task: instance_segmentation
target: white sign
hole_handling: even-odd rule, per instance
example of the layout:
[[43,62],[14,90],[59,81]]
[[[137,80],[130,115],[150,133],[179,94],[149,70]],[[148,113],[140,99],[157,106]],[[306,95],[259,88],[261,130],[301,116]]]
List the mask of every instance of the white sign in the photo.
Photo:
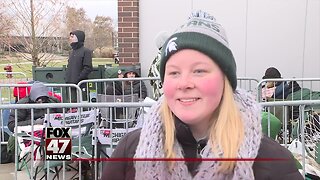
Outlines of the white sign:
[[127,129],[121,128],[117,129],[98,129],[97,132],[97,136],[98,140],[101,144],[108,145],[116,146],[119,142],[122,137],[128,133],[136,129],[137,128],[129,128]]
[[[87,128],[85,127],[77,128],[78,125],[79,127],[79,122],[82,126],[83,125],[96,122],[96,117],[95,110],[90,110],[92,111],[83,111],[79,116],[79,113],[78,112],[72,113],[64,113],[66,114],[60,113],[47,114],[46,113],[45,118],[51,127],[64,127],[64,120],[65,122],[65,127],[69,127],[73,126],[72,134],[73,138],[74,136],[78,136],[80,134],[84,134],[87,130]],[[63,116],[64,114],[64,118]]]
[[[79,122],[82,125],[86,124],[93,123],[96,121],[95,110],[90,110],[92,111],[83,111],[79,116],[79,113],[78,112],[72,113],[64,113],[66,114],[61,113],[47,114],[46,113],[45,118],[49,124],[50,123],[52,127],[63,127],[65,120],[65,126],[67,127],[71,126],[75,126],[79,125]],[[64,117],[62,116],[65,115]],[[79,120],[80,118],[80,122]]]

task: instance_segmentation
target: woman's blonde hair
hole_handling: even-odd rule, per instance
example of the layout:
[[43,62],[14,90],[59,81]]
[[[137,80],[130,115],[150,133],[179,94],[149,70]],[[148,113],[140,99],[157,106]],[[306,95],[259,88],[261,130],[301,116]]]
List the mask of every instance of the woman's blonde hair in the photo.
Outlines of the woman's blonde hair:
[[[229,82],[225,77],[224,88],[222,99],[219,106],[216,110],[213,115],[209,136],[209,140],[213,146],[212,147],[213,152],[217,154],[218,150],[217,147],[220,147],[223,152],[222,158],[237,158],[238,152],[242,141],[244,136],[244,128],[239,109],[238,108],[234,100],[233,91]],[[169,108],[167,103],[164,99],[161,110],[161,115],[163,119],[164,123],[165,136],[164,145],[165,154],[166,158],[175,158],[174,148],[173,147],[175,139],[175,131],[174,118],[172,112]],[[221,166],[220,169],[222,172],[227,173],[233,170],[237,161],[220,161]],[[170,161],[168,165],[170,170],[173,168],[174,162]]]

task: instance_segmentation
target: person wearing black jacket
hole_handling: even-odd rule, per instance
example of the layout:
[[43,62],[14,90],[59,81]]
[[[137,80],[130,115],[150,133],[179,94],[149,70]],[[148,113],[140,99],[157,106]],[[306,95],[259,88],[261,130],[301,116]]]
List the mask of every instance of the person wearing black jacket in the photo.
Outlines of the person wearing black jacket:
[[[92,50],[88,49],[89,48],[84,47],[85,35],[84,31],[77,30],[70,32],[69,40],[72,48],[71,54],[70,52],[69,56],[68,63],[66,71],[65,82],[68,83],[76,84],[78,83],[82,80],[88,79],[88,77],[92,70]],[[73,102],[77,102],[76,89],[72,88],[71,91],[71,101]]]
[[[122,81],[110,82],[107,86],[106,90],[106,94],[111,95],[125,95],[136,94],[140,97],[139,98],[143,99],[147,97],[147,89],[144,82],[142,81],[136,80],[138,81]],[[135,67],[131,67],[124,71],[123,77],[126,78],[136,78],[141,76],[139,74]],[[121,74],[118,74],[118,77],[120,77]]]

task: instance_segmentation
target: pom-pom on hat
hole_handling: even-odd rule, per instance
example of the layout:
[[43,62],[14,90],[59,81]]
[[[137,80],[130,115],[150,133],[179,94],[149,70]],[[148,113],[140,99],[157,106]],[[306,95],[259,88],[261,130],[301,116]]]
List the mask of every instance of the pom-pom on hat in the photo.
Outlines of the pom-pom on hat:
[[165,66],[169,58],[174,54],[181,50],[186,49],[193,49],[203,53],[210,57],[220,68],[225,75],[228,79],[234,91],[237,87],[236,64],[233,55],[229,47],[228,41],[225,32],[224,28],[218,23],[214,17],[207,13],[200,10],[192,13],[188,21],[177,29],[174,34],[169,37],[163,46],[161,50],[160,69],[160,76],[162,81],[164,80]]

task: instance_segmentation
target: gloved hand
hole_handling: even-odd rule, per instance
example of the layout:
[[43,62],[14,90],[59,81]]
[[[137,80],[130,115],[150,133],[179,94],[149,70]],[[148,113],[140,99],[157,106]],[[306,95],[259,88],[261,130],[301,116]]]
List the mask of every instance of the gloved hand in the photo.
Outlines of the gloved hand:
[[34,123],[36,125],[42,125],[44,120],[45,119],[41,117],[37,119],[36,119]]

